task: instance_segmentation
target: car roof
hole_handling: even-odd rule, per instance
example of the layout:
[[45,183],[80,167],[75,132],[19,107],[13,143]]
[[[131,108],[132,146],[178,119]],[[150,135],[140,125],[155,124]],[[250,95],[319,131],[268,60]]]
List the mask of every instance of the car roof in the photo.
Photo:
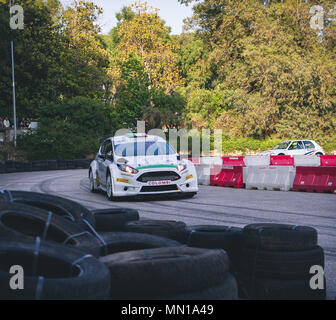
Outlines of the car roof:
[[150,135],[144,134],[128,134],[126,135],[113,137],[109,138],[116,144],[131,143],[138,141],[142,142],[146,141],[151,142],[166,142],[166,140],[159,136]]
[[295,140],[290,140],[279,142],[282,143],[287,143],[301,141],[307,141],[316,142],[314,140],[306,139],[299,139]]

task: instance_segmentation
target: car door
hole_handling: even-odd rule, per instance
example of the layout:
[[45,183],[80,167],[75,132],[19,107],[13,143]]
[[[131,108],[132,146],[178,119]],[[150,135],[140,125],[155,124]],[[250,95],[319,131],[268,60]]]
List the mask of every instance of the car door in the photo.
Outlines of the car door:
[[99,174],[100,174],[101,178],[104,183],[105,186],[106,184],[107,173],[110,165],[112,164],[113,160],[113,153],[112,142],[111,140],[107,140],[104,147],[105,158],[104,161],[102,161]]
[[314,145],[312,141],[306,140],[307,141],[302,141],[304,142],[305,150],[305,155],[312,155],[314,154],[316,150],[316,146]]
[[103,185],[105,185],[105,182],[103,178],[104,177],[103,172],[103,168],[105,160],[106,155],[106,151],[107,141],[105,141],[101,147],[97,157],[98,170],[97,174],[98,174],[99,183]]
[[288,154],[291,155],[304,155],[305,153],[305,151],[304,146],[302,141],[293,141],[289,147],[288,148]]

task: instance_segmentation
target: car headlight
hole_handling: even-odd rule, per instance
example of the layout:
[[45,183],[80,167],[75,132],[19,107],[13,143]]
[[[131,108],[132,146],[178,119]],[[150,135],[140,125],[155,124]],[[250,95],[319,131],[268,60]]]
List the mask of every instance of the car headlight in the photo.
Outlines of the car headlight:
[[118,166],[119,170],[120,170],[127,173],[132,174],[137,174],[138,172],[139,171],[130,166],[125,164],[118,164]]
[[179,163],[177,167],[178,171],[182,172],[183,171],[187,168],[186,164],[180,163],[180,165]]

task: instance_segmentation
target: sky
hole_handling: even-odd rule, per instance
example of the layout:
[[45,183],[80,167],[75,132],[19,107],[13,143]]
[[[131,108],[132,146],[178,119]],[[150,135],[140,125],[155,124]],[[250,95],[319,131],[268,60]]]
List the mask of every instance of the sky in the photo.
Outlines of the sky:
[[[188,17],[192,17],[192,5],[187,6],[179,4],[178,0],[147,0],[146,2],[152,7],[160,9],[159,14],[162,19],[165,20],[167,26],[170,26],[172,29],[172,34],[181,34],[183,29],[183,20]],[[98,22],[102,29],[102,33],[107,34],[117,23],[117,19],[115,18],[115,14],[121,11],[122,8],[129,5],[135,1],[133,0],[90,0],[99,6],[103,8],[104,12],[102,16]],[[70,0],[61,0],[62,3],[66,5],[72,2]]]

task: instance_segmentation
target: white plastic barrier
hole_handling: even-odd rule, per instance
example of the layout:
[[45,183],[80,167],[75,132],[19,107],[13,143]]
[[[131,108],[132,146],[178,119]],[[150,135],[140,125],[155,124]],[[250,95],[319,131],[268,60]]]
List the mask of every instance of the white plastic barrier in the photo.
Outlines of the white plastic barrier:
[[294,157],[294,165],[297,166],[320,166],[321,162],[320,161],[320,157],[315,155],[311,156],[307,155],[308,156],[302,155],[297,155],[295,156]]
[[263,190],[265,189],[270,190],[279,189],[282,191],[288,191],[293,188],[294,179],[296,174],[296,169],[292,166],[252,166],[248,168],[243,168],[243,173],[245,170],[245,181],[246,189],[251,189],[256,188],[259,190]]
[[266,166],[270,165],[270,156],[245,156],[244,158],[244,162],[246,166]]
[[222,159],[219,157],[201,157],[200,160],[200,164],[194,163],[197,175],[198,180],[198,184],[203,185],[210,185],[210,174],[218,173],[221,171],[222,163]]

